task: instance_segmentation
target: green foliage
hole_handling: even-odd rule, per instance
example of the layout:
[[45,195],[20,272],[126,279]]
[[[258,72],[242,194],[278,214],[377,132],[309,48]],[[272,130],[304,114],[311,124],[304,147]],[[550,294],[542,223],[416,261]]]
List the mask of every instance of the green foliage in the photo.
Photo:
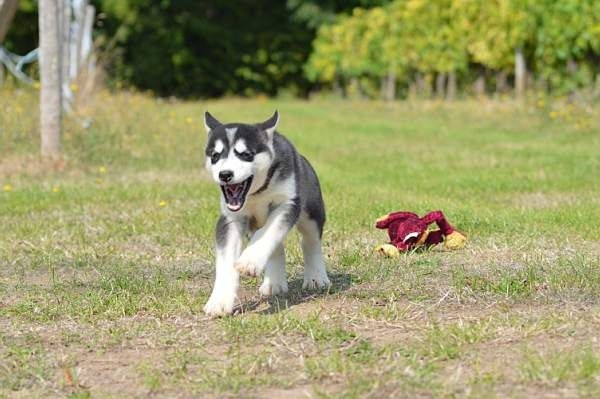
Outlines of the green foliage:
[[[557,2],[547,0],[537,0],[535,12],[537,19],[535,58],[540,75],[549,82],[551,86],[563,91],[569,91],[591,83],[593,78],[594,67],[589,56],[593,54],[600,55],[600,2],[592,0],[568,0]],[[598,64],[596,59],[596,73],[598,73]]]
[[[359,83],[363,93],[373,94],[382,77],[393,76],[401,85],[430,84],[438,74],[457,73],[462,84],[472,81],[482,71],[511,79],[515,65],[515,51],[520,48],[525,58],[529,81],[560,94],[571,93],[583,87],[590,87],[600,75],[600,2],[592,0],[440,0],[435,2],[424,0],[301,0],[244,2],[176,0],[95,0],[98,17],[95,26],[96,43],[101,53],[101,61],[109,73],[115,86],[130,85],[164,96],[199,97],[291,93],[302,96],[323,83],[343,87]],[[22,0],[4,46],[21,55],[37,46],[37,1]]]
[[367,10],[357,8],[353,11],[351,16],[341,16],[335,24],[322,26],[318,32],[314,44],[314,50],[310,57],[306,67],[307,76],[312,80],[332,81],[338,78],[342,79],[365,76],[374,77],[381,76],[390,71],[398,71],[400,62],[396,61],[395,52],[389,50],[400,45],[398,41],[391,37],[392,24],[390,19],[386,15],[387,10],[382,7],[377,7]]
[[335,24],[322,27],[317,34],[314,44],[314,49],[307,66],[307,72],[310,79],[320,78],[325,81],[331,81],[337,77],[356,77],[363,76],[380,77],[392,72],[400,76],[410,70],[417,70],[425,73],[436,72],[446,72],[466,69],[468,59],[464,32],[459,25],[461,9],[451,0],[434,3],[421,0],[403,0],[394,2],[384,7],[376,7],[369,10],[355,9],[351,16],[338,19]]
[[294,18],[305,23],[309,27],[314,29],[324,24],[335,22],[338,13],[344,13],[352,10],[357,7],[365,7],[365,8],[387,4],[391,0],[287,0],[288,7],[292,13]]
[[514,0],[493,0],[489,1],[483,0],[455,0],[454,4],[458,10],[460,30],[466,37],[469,54],[473,61],[493,70],[510,70],[514,65],[514,55],[516,47],[530,47],[533,41],[534,23],[534,17],[530,9],[533,1],[529,0],[524,1]]
[[456,15],[461,11],[453,6],[453,0],[443,0],[433,3],[423,0],[410,0],[400,3],[401,9],[397,11],[396,15],[401,15],[400,20],[405,27],[400,33],[405,35],[408,46],[409,56],[415,69],[426,73],[431,72],[448,72],[465,68],[467,60],[463,33],[456,24]]
[[306,68],[309,79],[327,82],[343,79],[365,77],[380,78],[391,72],[407,80],[413,71],[430,77],[436,74],[452,72],[468,73],[471,65],[478,65],[489,70],[512,74],[516,49],[522,49],[529,68],[540,80],[550,82],[550,88],[564,93],[591,84],[595,74],[600,73],[598,58],[600,51],[600,3],[592,0],[569,0],[559,4],[550,0],[442,0],[435,2],[420,0],[397,0],[387,5],[366,10],[356,8],[351,16],[338,18],[334,23],[320,28],[313,44],[313,51]]
[[293,20],[285,4],[263,0],[258,2],[198,1],[184,1],[166,0],[159,2],[147,0],[103,0],[100,5],[107,18],[102,33],[104,37],[103,43],[114,43],[117,57],[112,64],[111,74],[119,81],[129,82],[140,88],[150,90],[162,95],[197,96],[217,96],[229,94],[252,94],[261,93],[275,95],[281,87],[290,87],[300,95],[306,90],[306,83],[302,76],[302,66],[306,57],[306,49],[312,38],[312,33],[301,23]]
[[315,80],[332,81],[337,77],[343,75],[343,70],[341,66],[341,61],[344,54],[340,42],[340,30],[339,26],[322,25],[313,44],[313,52],[310,57],[306,66],[306,74],[310,80]]

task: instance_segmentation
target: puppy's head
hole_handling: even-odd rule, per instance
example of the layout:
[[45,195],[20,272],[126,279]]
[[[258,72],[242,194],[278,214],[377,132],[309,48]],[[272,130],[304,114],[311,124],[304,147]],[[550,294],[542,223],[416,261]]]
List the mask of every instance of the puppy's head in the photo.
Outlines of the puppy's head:
[[205,164],[208,171],[216,183],[220,186],[225,204],[230,211],[235,212],[243,208],[248,194],[256,191],[265,180],[273,160],[272,141],[279,118],[277,110],[270,119],[260,123],[254,124],[230,123],[226,124],[221,123],[208,112],[205,112],[205,125],[208,135],[208,139],[205,152],[206,158]]

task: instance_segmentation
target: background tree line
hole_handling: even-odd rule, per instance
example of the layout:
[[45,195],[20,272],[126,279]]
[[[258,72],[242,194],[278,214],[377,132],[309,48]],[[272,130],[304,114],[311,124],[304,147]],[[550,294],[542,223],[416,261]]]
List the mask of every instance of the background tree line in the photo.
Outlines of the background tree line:
[[[600,2],[595,0],[350,0],[290,0],[286,1],[254,0],[229,1],[225,0],[97,0],[96,42],[111,84],[134,86],[163,96],[202,97],[288,93],[304,96],[317,89],[335,90],[341,93],[389,99],[411,95],[453,98],[460,93],[504,92],[514,88],[519,96],[528,88],[560,94],[573,93],[582,88],[600,89]],[[4,45],[15,52],[24,53],[37,45],[37,1],[21,0],[20,7]]]
[[312,81],[323,81],[343,90],[349,87],[365,95],[376,96],[379,83],[381,97],[394,99],[396,86],[409,93],[454,98],[459,86],[470,92],[482,94],[490,83],[496,92],[504,92],[513,84],[518,96],[528,87],[562,94],[571,93],[580,88],[600,85],[600,2],[593,0],[440,0],[433,2],[422,0],[396,0],[384,6],[367,9],[356,8],[351,15],[340,17],[335,23],[321,26],[314,42],[314,49],[305,68]]

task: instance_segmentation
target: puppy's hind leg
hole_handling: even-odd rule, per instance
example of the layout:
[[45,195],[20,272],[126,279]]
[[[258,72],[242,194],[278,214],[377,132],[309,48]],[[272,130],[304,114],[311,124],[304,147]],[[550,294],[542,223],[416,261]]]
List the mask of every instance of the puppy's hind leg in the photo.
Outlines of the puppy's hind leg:
[[268,261],[265,271],[263,282],[259,289],[260,294],[264,296],[277,295],[286,293],[288,290],[288,286],[285,265],[285,252],[283,243],[276,247]]
[[321,230],[316,222],[304,215],[299,219],[298,228],[302,236],[301,246],[302,248],[305,266],[303,284],[303,289],[318,289],[327,287],[331,285],[330,281],[327,275],[325,264],[323,258],[321,243]]

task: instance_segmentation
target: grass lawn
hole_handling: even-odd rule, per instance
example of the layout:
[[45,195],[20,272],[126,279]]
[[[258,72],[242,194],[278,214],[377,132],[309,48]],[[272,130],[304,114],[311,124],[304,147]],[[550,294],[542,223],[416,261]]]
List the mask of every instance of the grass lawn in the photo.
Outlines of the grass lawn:
[[[64,122],[64,161],[40,161],[38,152],[36,91],[2,90],[0,96],[0,397],[195,397],[199,396],[282,397],[597,397],[600,377],[600,109],[569,106],[540,100],[520,106],[508,101],[469,101],[445,105],[437,102],[397,103],[280,100],[236,100],[185,102],[152,99],[141,94],[101,94]],[[269,116],[275,107],[281,111],[280,130],[311,160],[321,179],[328,215],[323,244],[333,288],[327,293],[302,292],[302,259],[296,232],[288,238],[287,253],[290,294],[261,300],[256,279],[243,279],[244,314],[216,320],[206,319],[201,310],[209,294],[214,272],[214,226],[218,213],[218,191],[203,170],[203,109],[226,121],[259,121]],[[375,246],[386,241],[386,233],[373,228],[376,217],[398,209],[422,213],[439,208],[470,240],[465,250],[414,252],[389,261],[372,252]]]

